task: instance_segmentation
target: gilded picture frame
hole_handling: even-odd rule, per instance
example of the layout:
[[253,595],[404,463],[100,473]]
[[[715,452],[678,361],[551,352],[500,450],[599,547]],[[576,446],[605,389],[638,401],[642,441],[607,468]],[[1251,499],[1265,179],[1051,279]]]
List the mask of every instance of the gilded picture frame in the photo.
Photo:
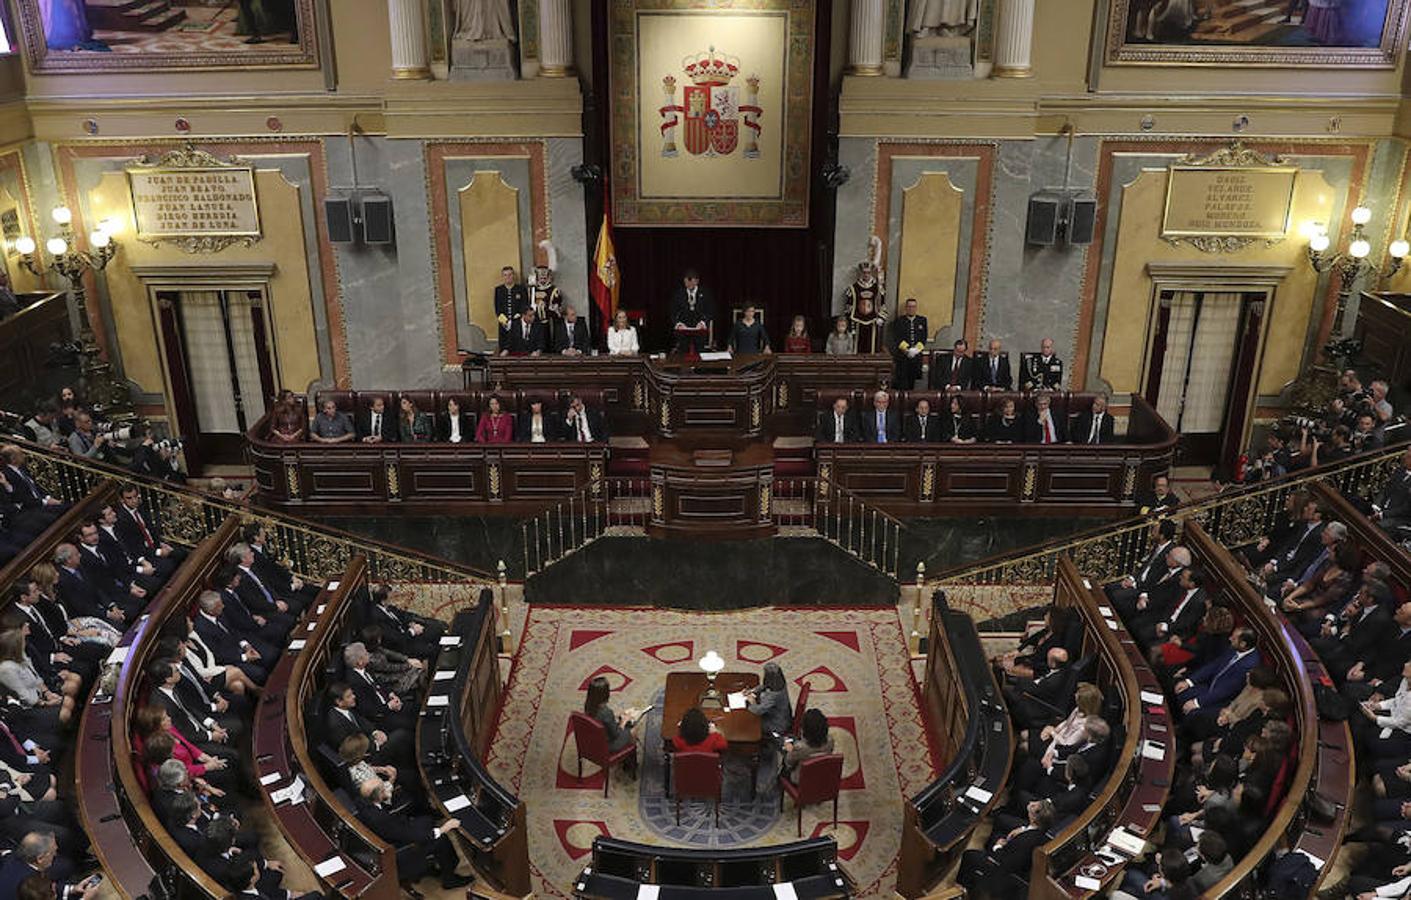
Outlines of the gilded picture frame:
[[161,22],[127,23],[113,7],[90,5],[84,0],[16,0],[20,28],[17,43],[21,45],[31,74],[187,71],[193,70],[312,69],[320,68],[319,23],[321,0],[268,0],[211,7],[170,7]]
[[815,10],[810,0],[620,0],[611,5],[610,22],[611,67],[612,213],[616,227],[804,227],[808,225]]
[[1294,67],[1393,69],[1404,51],[1409,0],[1373,0],[1359,7],[1325,6],[1273,3],[1262,5],[1257,18],[1230,19],[1223,14],[1224,6],[1213,10],[1200,0],[1163,4],[1145,0],[1107,0],[1103,61],[1107,66]]

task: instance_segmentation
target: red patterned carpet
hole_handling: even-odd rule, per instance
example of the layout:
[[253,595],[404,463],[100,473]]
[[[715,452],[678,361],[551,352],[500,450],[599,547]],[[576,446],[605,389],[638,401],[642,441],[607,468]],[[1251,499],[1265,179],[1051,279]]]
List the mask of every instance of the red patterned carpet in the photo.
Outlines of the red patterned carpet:
[[[564,898],[599,833],[662,845],[766,845],[796,840],[796,818],[791,804],[781,816],[770,803],[722,814],[721,829],[741,828],[741,834],[712,834],[710,825],[678,833],[651,815],[662,803],[649,793],[659,789],[646,772],[639,783],[616,772],[608,800],[602,797],[602,771],[586,763],[582,781],[576,777],[576,749],[567,728],[569,711],[581,709],[587,682],[600,673],[612,682],[614,708],[639,707],[657,700],[669,671],[695,669],[697,659],[712,648],[727,660],[727,670],[757,671],[762,662],[774,660],[783,667],[793,698],[803,683],[811,685],[811,704],[828,714],[835,743],[845,759],[837,832],[831,826],[831,808],[810,806],[804,812],[804,835],[834,833],[843,859],[864,895],[891,894],[895,883],[895,860],[900,840],[901,800],[934,779],[935,763],[925,734],[903,632],[894,609],[762,609],[724,613],[694,613],[648,609],[612,609],[532,606],[488,759],[489,770],[527,802],[531,858],[536,893]],[[638,796],[643,783],[649,796]]]

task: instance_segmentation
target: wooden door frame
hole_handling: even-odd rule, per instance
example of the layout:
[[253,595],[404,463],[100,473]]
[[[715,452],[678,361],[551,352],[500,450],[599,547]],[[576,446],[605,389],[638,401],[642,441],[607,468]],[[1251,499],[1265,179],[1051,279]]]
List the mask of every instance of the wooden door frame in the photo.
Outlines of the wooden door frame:
[[169,365],[170,355],[165,332],[162,325],[159,294],[184,291],[259,292],[264,299],[265,325],[264,338],[276,389],[280,383],[277,329],[273,327],[271,318],[272,300],[270,285],[276,268],[273,263],[251,263],[195,266],[134,266],[131,270],[146,290],[162,373],[164,404],[169,422],[176,423],[180,421],[174,401],[174,378]]
[[[1164,292],[1241,293],[1264,293],[1265,307],[1260,320],[1256,354],[1253,363],[1242,419],[1243,423],[1237,446],[1247,446],[1252,430],[1260,376],[1269,334],[1269,325],[1280,285],[1293,270],[1293,266],[1221,264],[1199,262],[1150,263],[1145,268],[1151,286],[1148,303],[1148,319],[1143,339],[1138,393],[1145,396],[1149,390],[1152,344],[1160,310],[1160,296]],[[1231,421],[1231,412],[1227,407],[1223,421]]]

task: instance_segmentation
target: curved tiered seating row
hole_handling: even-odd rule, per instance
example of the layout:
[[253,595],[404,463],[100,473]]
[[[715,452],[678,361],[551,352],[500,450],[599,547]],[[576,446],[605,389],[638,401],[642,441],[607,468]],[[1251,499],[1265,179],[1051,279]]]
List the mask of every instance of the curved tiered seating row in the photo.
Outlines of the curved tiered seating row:
[[[1346,722],[1321,721],[1314,701],[1313,683],[1328,678],[1320,661],[1297,630],[1271,612],[1260,594],[1248,583],[1241,565],[1194,520],[1185,521],[1184,543],[1208,576],[1207,591],[1218,592],[1237,617],[1256,631],[1263,664],[1275,669],[1293,705],[1296,765],[1266,831],[1248,854],[1235,862],[1233,870],[1204,894],[1208,898],[1245,895],[1275,851],[1286,849],[1305,851],[1317,860],[1319,883],[1326,874],[1328,862],[1345,834],[1356,776],[1351,731]],[[1305,799],[1313,792],[1334,804],[1332,820],[1312,823],[1305,809]]]
[[589,863],[574,883],[573,894],[581,900],[633,900],[644,895],[643,885],[657,885],[652,894],[662,900],[768,900],[791,895],[802,900],[837,900],[851,896],[855,887],[837,860],[837,847],[833,837],[821,837],[775,846],[735,849],[723,855],[717,850],[695,850],[635,843],[607,837],[595,838]]
[[[255,771],[264,805],[294,851],[318,876],[326,895],[386,900],[399,896],[394,851],[361,825],[327,784],[309,754],[303,711],[307,698],[318,693],[310,673],[320,671],[319,661],[326,659],[339,623],[359,592],[367,590],[367,567],[365,557],[355,557],[339,581],[329,583],[317,600],[306,624],[292,632],[289,644],[267,680],[256,714],[251,735]],[[308,786],[301,803],[275,802],[272,793],[289,786],[297,776]]]
[[937,591],[934,595],[922,696],[923,707],[937,753],[951,762],[935,781],[904,803],[897,891],[905,897],[920,897],[948,871],[964,851],[972,832],[996,804],[1013,760],[1015,736],[998,684],[989,666],[974,623],[969,615],[949,609],[943,592]]
[[422,779],[438,810],[459,819],[463,847],[477,871],[505,895],[519,897],[531,893],[525,805],[491,776],[481,763],[500,710],[502,698],[494,619],[493,590],[484,588],[475,606],[457,614],[444,638],[433,669],[433,679],[420,715],[417,736],[417,756]]
[[129,628],[110,660],[122,663],[114,684],[107,686],[108,675],[96,682],[78,728],[75,777],[81,821],[111,886],[124,898],[146,895],[154,876],[170,891],[200,897],[226,898],[231,893],[202,871],[167,832],[153,808],[139,778],[137,756],[131,740],[132,719],[139,705],[145,666],[151,658],[164,625],[187,611],[238,534],[239,520],[230,515],[220,529],[197,546],[148,605],[146,613]]
[[[1080,897],[1118,884],[1125,867],[1103,863],[1094,851],[1104,843],[1104,839],[1116,826],[1142,838],[1156,829],[1173,780],[1177,755],[1174,729],[1164,703],[1151,703],[1147,696],[1161,693],[1161,687],[1144,655],[1125,625],[1108,605],[1101,589],[1082,577],[1071,559],[1061,558],[1054,605],[1076,609],[1084,625],[1084,656],[1095,655],[1097,664],[1095,682],[1107,697],[1119,701],[1123,706],[1122,741],[1112,770],[1088,806],[1034,853],[1028,896],[1033,900]],[[1114,743],[1118,734],[1114,723]]]
[[81,524],[95,520],[104,505],[117,502],[117,485],[110,481],[104,481],[95,485],[59,517],[24,547],[22,552],[0,567],[0,596],[4,596],[7,603],[9,589],[20,576],[28,572],[38,563],[51,561],[55,550],[60,543],[73,541]]

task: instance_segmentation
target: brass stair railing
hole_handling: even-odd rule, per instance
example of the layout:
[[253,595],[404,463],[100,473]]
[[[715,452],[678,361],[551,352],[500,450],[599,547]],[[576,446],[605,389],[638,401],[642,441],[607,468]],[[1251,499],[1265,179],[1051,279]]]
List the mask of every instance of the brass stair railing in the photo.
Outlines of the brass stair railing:
[[[894,580],[899,578],[899,550],[904,527],[901,521],[866,502],[861,497],[829,480],[813,477],[774,478],[771,483],[770,510],[775,524],[784,529],[799,529],[805,536],[819,536]],[[600,479],[521,522],[526,579],[602,537],[613,534],[629,536],[644,535],[652,517],[650,482],[645,476],[613,477]]]
[[496,575],[282,513],[277,513],[221,498],[195,489],[140,476],[116,466],[82,458],[22,440],[5,438],[0,443],[12,443],[24,448],[32,475],[51,495],[72,503],[86,494],[95,483],[107,480],[138,485],[146,508],[159,510],[164,529],[176,541],[193,546],[216,531],[228,515],[235,514],[246,520],[264,522],[271,541],[290,569],[307,580],[325,581],[338,578],[355,555],[366,556],[371,577],[377,581],[494,584]]
[[[1130,572],[1149,550],[1151,526],[1164,515],[1150,514],[1105,524],[1082,533],[943,571],[936,576],[935,583],[946,588],[951,605],[969,610],[966,594],[990,586],[1033,586],[1054,584],[1058,558],[1071,555],[1079,570],[1090,578],[1108,580]],[[1313,482],[1324,482],[1345,495],[1370,499],[1382,489],[1410,443],[1404,442],[1331,465],[1291,473],[1283,477],[1217,493],[1167,511],[1167,515],[1196,520],[1220,544],[1231,546],[1252,541],[1271,527],[1287,496]]]

